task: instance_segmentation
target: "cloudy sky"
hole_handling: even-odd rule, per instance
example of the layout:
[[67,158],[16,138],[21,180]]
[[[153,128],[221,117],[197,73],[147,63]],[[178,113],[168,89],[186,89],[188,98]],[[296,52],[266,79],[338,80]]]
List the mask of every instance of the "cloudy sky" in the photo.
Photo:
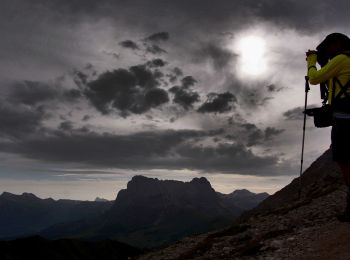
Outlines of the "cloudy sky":
[[[335,1],[221,0],[215,2],[208,0],[114,0],[30,0],[5,0],[0,2],[0,92],[0,190],[17,193],[32,192],[41,197],[84,199],[92,200],[97,196],[113,199],[132,177],[137,174],[163,179],[190,180],[194,177],[206,176],[216,190],[227,193],[239,188],[246,188],[252,191],[273,193],[299,175],[302,128],[302,108],[304,101],[305,50],[314,48],[327,34],[335,31],[349,34],[349,3],[344,0]],[[330,129],[316,129],[309,118],[306,136],[305,168],[328,148],[330,143]],[[319,90],[315,85],[309,95],[309,105],[320,105]]]

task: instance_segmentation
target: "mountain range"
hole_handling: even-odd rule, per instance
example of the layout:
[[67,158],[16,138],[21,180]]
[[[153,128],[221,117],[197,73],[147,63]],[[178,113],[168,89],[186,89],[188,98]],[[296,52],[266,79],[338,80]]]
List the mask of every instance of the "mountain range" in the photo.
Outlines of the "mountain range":
[[[247,208],[268,196],[268,194],[259,194],[255,199],[255,194],[248,191],[237,191],[233,194],[224,195],[216,192],[205,177],[195,178],[189,182],[184,182],[172,180],[160,180],[156,178],[149,178],[139,175],[133,177],[128,183],[126,189],[120,190],[111,208],[96,218],[84,221],[77,221],[59,224],[42,231],[40,235],[51,239],[64,238],[83,238],[91,240],[108,239],[114,239],[141,248],[154,248],[168,244],[188,235],[201,233],[223,227],[237,217]],[[235,205],[235,197],[240,198]]]
[[0,196],[0,239],[6,239],[22,237],[35,234],[39,232],[43,229],[55,224],[70,221],[76,221],[83,219],[93,218],[101,214],[112,206],[112,202],[106,201],[102,202],[67,200],[54,200],[50,198],[46,199],[41,199],[30,193],[24,193],[21,195],[17,195],[6,192],[3,192]]
[[245,210],[253,207],[270,195],[266,193],[255,194],[246,190],[237,190],[229,194],[223,194],[215,191],[205,177],[195,178],[189,182],[185,182],[170,180],[162,180],[136,175],[128,183],[126,189],[120,190],[115,201],[108,201],[98,198],[94,201],[40,199],[33,194],[27,193],[16,195],[6,192],[0,195],[0,239],[13,239],[37,234],[48,239],[87,239],[91,241],[111,239],[126,243],[141,248],[153,248],[173,242],[188,235],[201,233],[223,227],[231,222]]

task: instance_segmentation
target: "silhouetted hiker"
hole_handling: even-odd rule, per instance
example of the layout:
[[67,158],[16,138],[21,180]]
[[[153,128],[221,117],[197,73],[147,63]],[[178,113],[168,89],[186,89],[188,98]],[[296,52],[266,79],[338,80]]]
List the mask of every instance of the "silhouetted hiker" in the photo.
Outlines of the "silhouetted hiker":
[[[324,82],[328,88],[328,94],[326,97],[327,103],[331,105],[333,113],[331,140],[331,147],[333,155],[333,160],[337,162],[344,177],[345,182],[348,188],[347,195],[347,204],[345,212],[337,216],[338,220],[343,221],[350,222],[350,87],[350,40],[346,35],[338,33],[332,33],[325,38],[317,47],[317,51],[310,50],[306,53],[307,61],[308,76],[310,84],[316,85]],[[321,65],[321,69],[317,70],[316,61]]]

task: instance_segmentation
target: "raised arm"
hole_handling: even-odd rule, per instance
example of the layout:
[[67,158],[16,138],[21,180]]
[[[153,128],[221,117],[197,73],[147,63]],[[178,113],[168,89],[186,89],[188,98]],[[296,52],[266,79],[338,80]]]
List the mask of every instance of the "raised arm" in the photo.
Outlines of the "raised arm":
[[336,76],[340,69],[341,69],[341,65],[345,60],[347,56],[343,54],[338,55],[331,59],[325,66],[318,70],[317,69],[316,65],[317,59],[317,55],[315,54],[310,54],[307,58],[307,65],[308,71],[307,76],[308,74],[310,84],[315,85],[320,84],[318,83],[324,82]]

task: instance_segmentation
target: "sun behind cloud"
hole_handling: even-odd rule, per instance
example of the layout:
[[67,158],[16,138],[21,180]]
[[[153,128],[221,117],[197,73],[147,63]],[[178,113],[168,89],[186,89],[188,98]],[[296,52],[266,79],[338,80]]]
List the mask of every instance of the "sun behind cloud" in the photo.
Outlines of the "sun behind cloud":
[[266,70],[267,64],[265,56],[266,50],[266,44],[265,40],[261,37],[253,35],[249,35],[241,38],[234,44],[234,51],[238,54],[238,58],[237,69],[239,73],[244,75],[249,76],[257,77],[262,75]]

